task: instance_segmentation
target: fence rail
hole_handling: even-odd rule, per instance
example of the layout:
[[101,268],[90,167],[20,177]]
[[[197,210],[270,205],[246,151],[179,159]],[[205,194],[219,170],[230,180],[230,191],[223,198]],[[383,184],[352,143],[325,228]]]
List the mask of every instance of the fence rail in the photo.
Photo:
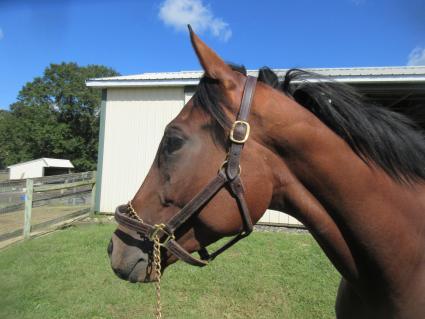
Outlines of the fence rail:
[[32,231],[38,230],[42,230],[55,224],[86,214],[94,209],[95,180],[95,172],[85,172],[14,181],[0,182],[0,241],[23,235],[24,238],[29,238]]
[[9,173],[7,169],[6,170],[4,169],[2,170],[0,170],[0,182],[4,181],[8,179]]
[[[31,179],[34,181],[34,185],[49,184],[60,184],[73,182],[83,180],[91,179],[95,175],[95,171],[90,171],[84,172],[56,175],[34,178]],[[19,180],[9,180],[0,182],[0,194],[13,191],[17,191],[25,189],[26,183],[26,179],[21,179]]]
[[[10,181],[0,182],[0,215],[6,213],[13,212],[24,208],[24,198],[26,190],[26,180],[12,180]],[[58,175],[38,178],[33,178],[33,185],[44,185],[47,189],[48,185],[66,184],[77,182],[90,180],[94,178],[96,172],[90,171],[89,172],[75,173]],[[44,203],[42,202],[53,198],[50,194],[43,196],[38,196],[38,199],[34,201],[34,205],[40,206]],[[60,196],[64,197],[67,195],[61,192]]]
[[[30,238],[31,226],[31,221],[33,202],[33,193],[37,192],[41,192],[54,191],[68,189],[88,185],[92,186],[92,199],[94,198],[95,188],[95,177],[92,177],[90,180],[71,183],[60,184],[54,185],[46,185],[34,186],[34,182],[31,178],[26,180],[26,186],[24,224],[23,235],[25,239]],[[93,199],[91,207],[93,210]],[[84,211],[88,210],[86,208]]]

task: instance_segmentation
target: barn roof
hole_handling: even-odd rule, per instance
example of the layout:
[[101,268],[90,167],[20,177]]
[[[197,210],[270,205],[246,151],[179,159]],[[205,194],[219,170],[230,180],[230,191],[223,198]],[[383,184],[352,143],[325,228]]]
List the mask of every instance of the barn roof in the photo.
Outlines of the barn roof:
[[[314,68],[306,70],[330,77],[337,81],[354,83],[393,82],[425,82],[425,66],[399,66],[397,67],[369,67],[347,68]],[[123,76],[96,78],[90,79],[86,81],[86,85],[90,87],[106,88],[113,87],[128,87],[161,86],[176,86],[197,85],[204,71],[180,71],[178,72],[169,72],[147,73]],[[288,69],[274,69],[278,76],[283,77]],[[258,70],[248,70],[248,74],[255,76],[258,74]]]
[[19,163],[8,166],[8,168],[24,165],[37,162],[42,162],[42,166],[45,167],[51,167],[70,168],[74,168],[73,164],[69,160],[65,159],[45,158],[41,158],[33,160]]

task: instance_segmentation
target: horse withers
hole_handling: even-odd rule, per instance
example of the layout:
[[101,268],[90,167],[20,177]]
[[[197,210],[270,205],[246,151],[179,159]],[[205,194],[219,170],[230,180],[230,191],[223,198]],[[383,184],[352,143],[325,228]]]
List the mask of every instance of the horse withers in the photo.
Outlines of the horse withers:
[[[116,216],[119,226],[112,236],[108,250],[113,270],[121,278],[134,282],[149,282],[159,279],[152,261],[154,241],[161,246],[161,265],[163,269],[180,259],[193,265],[201,266],[247,235],[268,208],[286,212],[300,220],[309,230],[342,277],[336,301],[337,318],[403,318],[416,319],[425,318],[425,137],[412,121],[401,115],[366,103],[351,88],[300,70],[290,70],[281,84],[268,68],[261,71],[257,81],[242,71],[228,65],[190,29],[191,40],[197,56],[205,72],[192,99],[186,104],[176,118],[167,125],[153,164],[144,182],[130,203],[117,208]],[[215,253],[209,254],[205,248],[222,237],[237,236]],[[200,252],[201,259],[193,257],[191,252]]]

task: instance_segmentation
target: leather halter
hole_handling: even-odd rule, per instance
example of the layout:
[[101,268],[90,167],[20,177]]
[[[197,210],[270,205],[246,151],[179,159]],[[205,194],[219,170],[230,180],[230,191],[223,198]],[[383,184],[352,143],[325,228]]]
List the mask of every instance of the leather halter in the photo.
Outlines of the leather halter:
[[[249,136],[250,131],[250,127],[247,121],[257,80],[255,77],[248,76],[246,80],[240,108],[236,121],[233,124],[229,135],[230,145],[226,160],[220,168],[217,176],[176,214],[163,224],[151,225],[144,222],[138,217],[131,204],[118,206],[115,212],[115,219],[119,224],[137,232],[152,241],[155,236],[161,237],[161,246],[183,261],[192,265],[201,267],[206,265],[217,256],[240,240],[248,235],[252,232],[253,226],[246,201],[244,197],[244,190],[240,175],[240,158],[243,147]],[[243,228],[241,232],[220,248],[213,253],[209,254],[206,248],[201,248],[198,252],[202,259],[195,258],[181,246],[177,242],[174,236],[174,232],[192,216],[200,211],[202,206],[215,196],[222,187],[227,186],[237,203],[240,211],[243,223]]]

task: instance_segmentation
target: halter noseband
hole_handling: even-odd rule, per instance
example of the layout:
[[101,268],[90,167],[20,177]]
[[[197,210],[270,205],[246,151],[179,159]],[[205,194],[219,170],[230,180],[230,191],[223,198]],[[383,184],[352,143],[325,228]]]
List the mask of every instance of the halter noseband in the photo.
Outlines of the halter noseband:
[[[236,120],[232,126],[229,137],[231,143],[227,155],[226,159],[220,168],[217,176],[176,214],[165,223],[161,224],[151,225],[144,222],[137,214],[130,201],[127,205],[122,205],[117,207],[115,213],[115,219],[119,224],[137,232],[152,241],[156,235],[161,239],[161,246],[186,263],[196,266],[205,266],[210,261],[240,240],[248,235],[252,232],[253,226],[246,201],[244,197],[244,190],[240,175],[240,158],[243,147],[249,136],[250,130],[250,126],[247,120],[249,114],[257,79],[249,75],[246,80],[243,95],[239,112]],[[229,190],[237,202],[241,215],[243,223],[243,230],[223,246],[211,254],[203,247],[198,252],[201,259],[193,257],[190,253],[177,243],[174,232],[201,208],[205,204],[218,193],[217,192],[226,185],[228,185]]]

